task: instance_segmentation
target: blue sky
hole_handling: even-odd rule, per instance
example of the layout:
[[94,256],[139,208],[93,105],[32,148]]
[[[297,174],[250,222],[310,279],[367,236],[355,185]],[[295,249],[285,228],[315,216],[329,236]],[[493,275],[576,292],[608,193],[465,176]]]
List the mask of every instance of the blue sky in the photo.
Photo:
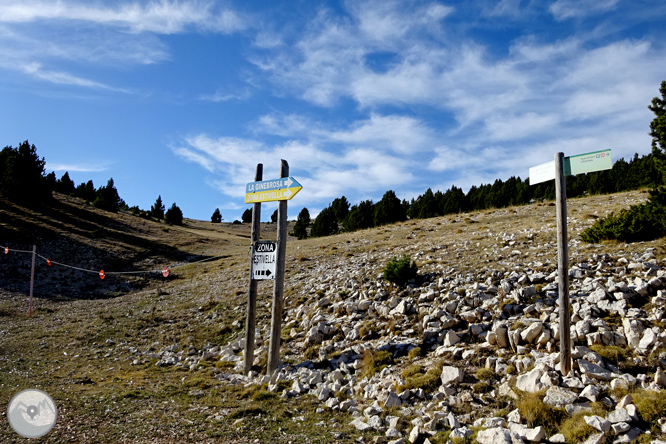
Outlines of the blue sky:
[[[239,219],[244,209],[245,183],[253,181],[256,163],[264,163],[264,180],[279,177],[279,159],[286,159],[303,189],[289,204],[289,216],[294,219],[304,205],[314,215],[342,194],[353,204],[365,199],[379,200],[389,188],[408,201],[430,188],[445,191],[454,185],[464,188],[516,176],[527,179],[529,167],[550,161],[558,150],[570,155],[611,148],[615,159],[650,152],[649,123],[653,116],[647,107],[666,74],[666,4],[663,0],[451,1],[202,1],[0,0],[0,144],[15,146],[27,138],[59,178],[67,170],[76,184],[91,179],[100,187],[111,177],[125,202],[148,210],[159,194],[168,207],[175,201],[187,217],[208,220],[216,207],[227,221]],[[264,204],[262,219],[266,220],[277,204]]]

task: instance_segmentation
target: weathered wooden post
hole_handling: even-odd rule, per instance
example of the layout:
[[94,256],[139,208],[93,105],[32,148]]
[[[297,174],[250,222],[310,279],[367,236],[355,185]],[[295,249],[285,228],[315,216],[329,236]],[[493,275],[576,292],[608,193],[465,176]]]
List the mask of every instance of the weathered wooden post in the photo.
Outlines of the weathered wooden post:
[[560,315],[559,319],[560,339],[560,370],[563,376],[567,376],[571,369],[571,361],[570,326],[571,318],[569,298],[568,249],[567,215],[566,196],[566,186],[564,164],[564,154],[560,152],[555,154],[555,171],[557,226],[558,266],[558,282],[559,304]]
[[[246,375],[251,371],[254,359],[255,335],[256,313],[257,285],[257,281],[253,279],[252,272],[252,267],[250,267],[249,291],[248,295],[246,319],[246,328],[244,358],[244,367],[243,374]],[[261,206],[260,202],[253,203],[252,217],[251,240],[252,244],[256,243],[260,238],[260,228]],[[255,177],[255,181],[261,181],[263,176],[263,164],[258,164],[256,168]]]
[[571,369],[571,339],[570,330],[571,318],[569,298],[568,251],[566,192],[565,178],[566,176],[605,170],[612,168],[611,150],[607,149],[564,158],[564,153],[556,153],[553,161],[529,168],[529,179],[531,185],[555,179],[556,193],[558,263],[558,301],[560,309],[559,325],[560,333],[560,369],[563,376],[567,376]]
[[[279,360],[283,299],[287,234],[287,201],[294,197],[303,187],[293,178],[288,176],[289,172],[289,165],[285,160],[281,160],[280,179],[262,181],[261,164],[257,168],[257,175],[255,181],[246,185],[245,203],[253,203],[252,252],[250,270],[250,293],[248,297],[248,308],[246,324],[246,337],[244,371],[245,375],[250,372],[254,355],[256,297],[256,280],[275,279],[267,374],[272,374],[278,366]],[[277,242],[265,241],[259,241],[259,230],[260,202],[278,201],[278,211]]]
[[[273,304],[271,322],[271,329],[269,349],[267,369],[267,374],[271,376],[277,368],[279,363],[283,309],[283,294],[285,271],[286,250],[287,236],[287,200],[280,200],[278,204],[277,237],[277,248],[276,271],[274,285]],[[289,166],[286,160],[281,160],[280,178],[289,178]]]

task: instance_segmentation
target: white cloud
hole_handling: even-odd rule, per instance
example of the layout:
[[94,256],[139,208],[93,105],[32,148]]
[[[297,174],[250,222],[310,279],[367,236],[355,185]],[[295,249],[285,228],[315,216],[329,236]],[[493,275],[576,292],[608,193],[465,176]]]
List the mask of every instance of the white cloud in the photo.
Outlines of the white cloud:
[[218,90],[214,93],[209,95],[201,95],[199,98],[200,100],[213,102],[217,103],[230,101],[235,100],[241,101],[249,98],[250,94],[249,90],[245,89],[238,92],[230,92],[226,93],[222,90]]
[[41,64],[35,62],[24,66],[20,67],[21,71],[37,79],[56,84],[67,85],[71,85],[89,88],[100,89],[124,93],[128,93],[131,91],[125,89],[113,87],[99,82],[75,76],[68,73],[55,71],[46,70],[42,68]]
[[100,172],[108,170],[108,166],[104,165],[96,164],[66,164],[54,163],[48,162],[45,167],[46,170],[56,171],[79,172]]
[[533,112],[528,112],[520,115],[499,113],[488,117],[485,121],[485,126],[488,132],[489,139],[497,141],[512,140],[518,140],[533,135],[552,133],[559,124],[559,117],[553,113],[545,114],[541,114]]
[[333,140],[352,145],[371,146],[382,147],[393,152],[405,154],[418,152],[429,148],[433,138],[432,131],[415,118],[395,115],[383,116],[373,113],[369,120],[361,121],[354,124],[352,129],[332,132],[329,137]]
[[104,25],[124,28],[133,32],[153,32],[161,34],[170,34],[182,32],[189,26],[195,26],[212,32],[230,33],[245,29],[248,25],[243,18],[231,10],[215,11],[210,2],[193,1],[189,2],[167,1],[169,0],[153,1],[146,4],[137,3],[125,3],[120,6],[110,7],[97,3],[92,5],[83,3],[58,1],[58,2],[31,0],[10,1],[5,2],[0,13],[0,22],[11,23],[23,23],[58,20],[90,22]]
[[558,0],[549,7],[550,11],[557,20],[562,20],[570,18],[583,17],[606,12],[615,8],[619,1],[620,0]]
[[[256,129],[292,137],[282,143],[268,145],[256,139],[221,138],[215,139],[203,134],[184,139],[182,145],[172,149],[175,154],[187,161],[197,163],[210,172],[223,177],[214,181],[216,189],[234,197],[243,192],[245,184],[253,180],[256,163],[260,159],[264,166],[264,180],[272,177],[268,169],[277,169],[280,159],[287,159],[291,168],[291,173],[306,189],[299,197],[299,202],[306,203],[335,198],[345,194],[366,196],[414,181],[415,152],[422,151],[427,142],[433,138],[431,130],[415,119],[396,116],[373,115],[371,119],[358,122],[346,129],[323,129],[321,124],[313,124],[306,118],[295,115],[270,115],[262,117]],[[295,134],[300,135],[299,140],[292,138]]]
[[[15,70],[18,66],[26,73],[35,78],[57,84],[124,92],[128,91],[73,73],[82,65],[110,66],[147,65],[165,61],[171,58],[166,45],[159,39],[159,35],[194,32],[229,34],[247,29],[251,23],[248,18],[230,9],[223,8],[210,1],[175,1],[165,0],[125,2],[121,4],[96,2],[25,0],[5,0],[0,8],[0,68]],[[210,96],[212,100],[223,100],[223,95]],[[65,64],[70,64],[66,69],[61,68]],[[78,66],[71,65],[72,61],[77,62]]]

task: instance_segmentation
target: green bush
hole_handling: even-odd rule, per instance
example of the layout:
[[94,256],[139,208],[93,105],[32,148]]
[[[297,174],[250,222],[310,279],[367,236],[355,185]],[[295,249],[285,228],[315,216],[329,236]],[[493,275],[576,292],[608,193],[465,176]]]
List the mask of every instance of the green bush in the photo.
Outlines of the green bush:
[[406,256],[404,256],[400,259],[394,258],[384,267],[383,274],[384,279],[402,286],[408,281],[416,278],[418,270],[418,266]]
[[666,191],[662,190],[656,190],[651,193],[651,199],[645,204],[633,206],[628,209],[621,211],[619,215],[612,214],[606,218],[597,220],[593,226],[583,231],[580,237],[584,242],[595,243],[605,240],[618,240],[624,242],[648,241],[666,236],[666,207],[663,202]]

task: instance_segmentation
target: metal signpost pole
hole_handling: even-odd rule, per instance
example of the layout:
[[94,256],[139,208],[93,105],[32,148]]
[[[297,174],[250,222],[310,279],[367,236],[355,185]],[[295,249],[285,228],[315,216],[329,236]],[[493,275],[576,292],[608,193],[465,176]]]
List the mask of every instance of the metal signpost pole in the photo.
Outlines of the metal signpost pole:
[[[283,308],[283,294],[285,271],[286,248],[287,236],[287,200],[280,200],[278,204],[277,247],[276,272],[275,276],[270,339],[267,369],[267,374],[271,376],[277,368],[279,363]],[[289,166],[286,160],[281,160],[280,177],[286,179],[289,175]]]
[[566,193],[564,163],[565,159],[564,154],[560,152],[555,154],[555,170],[557,225],[558,263],[558,281],[559,303],[560,316],[559,320],[560,338],[560,370],[563,376],[567,376],[571,369],[571,359],[570,326],[571,319],[569,297],[568,252],[567,218]]
[[[255,335],[256,311],[257,287],[257,281],[252,278],[252,265],[250,271],[249,288],[246,318],[246,326],[244,364],[243,374],[246,375],[251,371],[254,359]],[[252,218],[251,241],[252,249],[256,242],[260,240],[260,228],[261,206],[260,201],[253,204]],[[261,181],[263,176],[263,164],[257,164],[255,176],[255,181]]]

